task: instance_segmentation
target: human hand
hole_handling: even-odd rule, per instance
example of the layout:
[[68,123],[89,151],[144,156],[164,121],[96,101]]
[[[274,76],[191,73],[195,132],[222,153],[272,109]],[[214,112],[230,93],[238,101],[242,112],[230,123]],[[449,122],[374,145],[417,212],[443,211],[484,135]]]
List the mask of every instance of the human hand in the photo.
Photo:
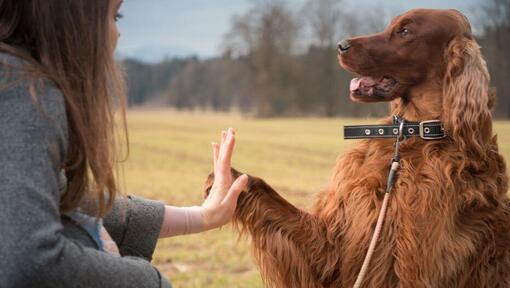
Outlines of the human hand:
[[246,187],[248,180],[248,175],[243,175],[234,180],[231,173],[231,160],[235,144],[235,133],[234,129],[228,129],[228,132],[222,131],[221,140],[220,144],[214,143],[212,145],[213,150],[214,172],[214,182],[207,197],[202,205],[203,219],[204,230],[214,229],[227,223],[231,220],[234,213],[239,195]]

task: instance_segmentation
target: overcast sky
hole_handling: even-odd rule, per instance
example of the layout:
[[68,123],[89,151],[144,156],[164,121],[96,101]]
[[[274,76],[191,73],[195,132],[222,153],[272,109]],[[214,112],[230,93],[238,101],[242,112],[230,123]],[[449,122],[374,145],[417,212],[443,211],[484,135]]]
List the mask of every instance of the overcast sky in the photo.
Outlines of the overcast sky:
[[[245,13],[251,7],[254,0],[125,0],[121,12],[125,17],[118,22],[121,34],[118,50],[120,56],[131,56],[147,61],[158,61],[165,57],[197,55],[202,58],[212,57],[220,54],[220,45],[224,34],[228,31],[232,15]],[[395,11],[395,15],[409,9],[418,7],[429,8],[456,8],[471,18],[476,18],[475,6],[483,0],[404,0],[400,1],[390,0],[344,0],[347,10],[362,13],[365,8],[386,6],[389,11]],[[303,0],[286,0],[290,5],[298,7],[302,4]]]

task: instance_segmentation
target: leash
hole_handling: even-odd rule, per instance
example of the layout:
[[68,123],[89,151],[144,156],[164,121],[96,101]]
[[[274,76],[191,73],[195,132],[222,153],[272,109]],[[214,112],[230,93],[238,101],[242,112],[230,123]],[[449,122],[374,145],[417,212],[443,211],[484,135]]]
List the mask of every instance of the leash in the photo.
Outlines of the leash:
[[412,136],[418,136],[425,140],[441,139],[445,137],[444,128],[439,120],[433,120],[423,121],[418,123],[408,122],[398,116],[394,116],[393,125],[367,125],[345,126],[344,131],[344,139],[381,138],[391,138],[395,137],[395,149],[391,164],[386,186],[386,190],[381,208],[373,235],[365,258],[353,288],[360,288],[366,275],[371,260],[379,237],[387,210],[390,197],[390,193],[394,185],[396,178],[396,173],[400,165],[400,157],[399,150],[401,142]]

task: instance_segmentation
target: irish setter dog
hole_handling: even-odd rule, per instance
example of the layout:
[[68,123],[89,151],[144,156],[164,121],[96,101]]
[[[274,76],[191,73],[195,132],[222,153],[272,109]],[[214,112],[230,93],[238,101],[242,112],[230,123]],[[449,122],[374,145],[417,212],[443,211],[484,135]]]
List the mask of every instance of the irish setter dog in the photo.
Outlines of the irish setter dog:
[[[352,80],[350,98],[358,102],[390,101],[390,115],[399,115],[409,121],[442,120],[447,137],[439,140],[408,139],[401,144],[401,163],[381,235],[362,287],[510,287],[510,208],[507,196],[508,182],[504,159],[498,152],[497,140],[493,133],[490,109],[496,97],[490,92],[488,71],[477,44],[473,38],[467,18],[457,11],[417,9],[396,17],[383,32],[341,41],[339,59],[341,67],[361,76]],[[251,235],[254,254],[266,285],[270,287],[352,287],[361,268],[381,206],[394,147],[392,139],[361,140],[354,149],[339,157],[327,190],[319,193],[312,211],[303,211],[292,205],[261,179],[251,176],[249,187],[240,196],[234,220],[240,231]],[[381,122],[389,125],[391,116]]]

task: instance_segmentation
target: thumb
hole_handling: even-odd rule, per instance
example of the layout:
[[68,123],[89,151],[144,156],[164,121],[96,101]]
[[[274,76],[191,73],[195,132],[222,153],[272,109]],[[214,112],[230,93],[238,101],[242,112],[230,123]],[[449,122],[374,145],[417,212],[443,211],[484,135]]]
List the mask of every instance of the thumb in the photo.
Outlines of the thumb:
[[239,177],[234,181],[226,195],[223,201],[224,204],[234,205],[235,207],[238,198],[240,194],[247,186],[249,177],[245,174],[243,174],[243,175]]

